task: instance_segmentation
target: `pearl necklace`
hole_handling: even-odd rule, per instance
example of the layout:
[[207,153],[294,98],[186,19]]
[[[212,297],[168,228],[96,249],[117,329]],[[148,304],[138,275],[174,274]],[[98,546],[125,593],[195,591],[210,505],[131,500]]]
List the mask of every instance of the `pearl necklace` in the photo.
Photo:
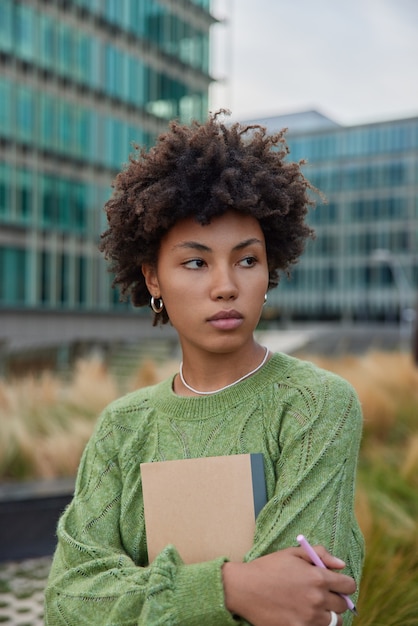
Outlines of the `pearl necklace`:
[[256,373],[260,369],[261,369],[267,360],[269,353],[269,349],[265,347],[265,353],[263,358],[260,364],[254,369],[243,376],[237,380],[223,387],[216,390],[210,391],[200,391],[195,389],[188,384],[185,380],[183,374],[183,362],[180,363],[179,374],[181,381],[186,388],[190,391],[196,394],[201,395],[209,395],[218,393],[238,384],[242,381]]

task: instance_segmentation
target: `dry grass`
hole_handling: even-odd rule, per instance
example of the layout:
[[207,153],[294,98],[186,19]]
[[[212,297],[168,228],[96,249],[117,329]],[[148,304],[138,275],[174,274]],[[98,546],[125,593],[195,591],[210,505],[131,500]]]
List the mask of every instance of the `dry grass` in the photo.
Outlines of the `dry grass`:
[[347,378],[356,389],[363,407],[364,417],[364,434],[359,462],[358,487],[356,501],[356,513],[366,541],[367,550],[359,603],[359,625],[364,626],[417,626],[418,619],[418,369],[408,354],[372,352],[360,357],[348,356],[335,359],[326,359],[313,356],[309,359]]
[[[372,352],[360,357],[350,356],[332,359],[314,356],[305,357],[343,376],[353,384],[360,398],[364,414],[364,435],[360,457],[356,506],[357,516],[366,540],[367,553],[359,603],[360,618],[357,623],[363,626],[416,626],[418,621],[418,369],[407,354]],[[40,377],[0,382],[0,479],[47,478],[74,475],[83,449],[100,411],[124,391],[155,383],[174,371],[178,364],[169,363],[159,367],[152,361],[144,362],[122,390],[101,362],[95,359],[78,362],[70,381],[66,382],[50,373]]]
[[[81,360],[77,363],[70,381],[66,382],[48,371],[39,377],[31,376],[6,382],[0,380],[0,479],[33,479],[72,476],[76,473],[82,451],[92,431],[98,415],[107,404],[121,395],[122,390],[114,378],[99,359]],[[145,362],[137,371],[132,380],[128,382],[128,390],[154,383],[169,371],[168,365],[159,372],[152,362]]]
[[412,420],[417,417],[418,395],[418,368],[414,367],[411,356],[406,353],[375,352],[373,351],[358,357],[350,355],[332,359],[314,356],[308,358],[326,369],[333,371],[350,381],[356,390],[363,406],[365,435],[371,434],[385,442],[393,437],[394,431],[405,424],[399,424],[399,415],[403,414],[403,419]]

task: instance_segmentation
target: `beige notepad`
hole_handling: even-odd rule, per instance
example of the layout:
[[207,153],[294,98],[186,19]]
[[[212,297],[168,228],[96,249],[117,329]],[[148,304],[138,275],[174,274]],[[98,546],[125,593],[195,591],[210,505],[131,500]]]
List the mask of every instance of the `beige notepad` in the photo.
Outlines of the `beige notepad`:
[[185,563],[196,563],[224,556],[233,561],[240,561],[252,545],[256,516],[266,500],[263,459],[261,454],[242,454],[238,455],[167,461],[141,464],[145,517],[149,562],[168,544],[174,544]]

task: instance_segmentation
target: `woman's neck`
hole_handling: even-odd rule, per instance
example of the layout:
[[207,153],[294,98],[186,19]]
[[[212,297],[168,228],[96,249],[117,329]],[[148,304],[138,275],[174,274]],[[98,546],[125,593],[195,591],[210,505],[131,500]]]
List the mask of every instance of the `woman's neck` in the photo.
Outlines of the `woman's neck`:
[[246,353],[220,354],[212,355],[201,358],[196,354],[193,358],[190,354],[184,355],[184,360],[181,364],[179,373],[174,382],[174,390],[177,394],[186,396],[210,395],[235,385],[256,373],[271,356],[268,349],[254,342],[250,349]]

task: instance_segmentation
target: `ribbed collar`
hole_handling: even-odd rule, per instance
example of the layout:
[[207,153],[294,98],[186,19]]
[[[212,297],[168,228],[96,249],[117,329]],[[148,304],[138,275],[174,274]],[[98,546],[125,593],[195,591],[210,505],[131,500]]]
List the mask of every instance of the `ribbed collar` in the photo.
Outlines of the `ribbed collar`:
[[225,390],[212,395],[197,397],[186,397],[177,395],[173,390],[173,383],[175,375],[167,379],[153,387],[149,399],[150,404],[156,409],[168,414],[177,419],[187,420],[208,419],[227,410],[254,399],[267,386],[277,382],[284,377],[285,373],[295,362],[293,358],[281,353],[275,353],[260,370],[250,377],[239,383]]

